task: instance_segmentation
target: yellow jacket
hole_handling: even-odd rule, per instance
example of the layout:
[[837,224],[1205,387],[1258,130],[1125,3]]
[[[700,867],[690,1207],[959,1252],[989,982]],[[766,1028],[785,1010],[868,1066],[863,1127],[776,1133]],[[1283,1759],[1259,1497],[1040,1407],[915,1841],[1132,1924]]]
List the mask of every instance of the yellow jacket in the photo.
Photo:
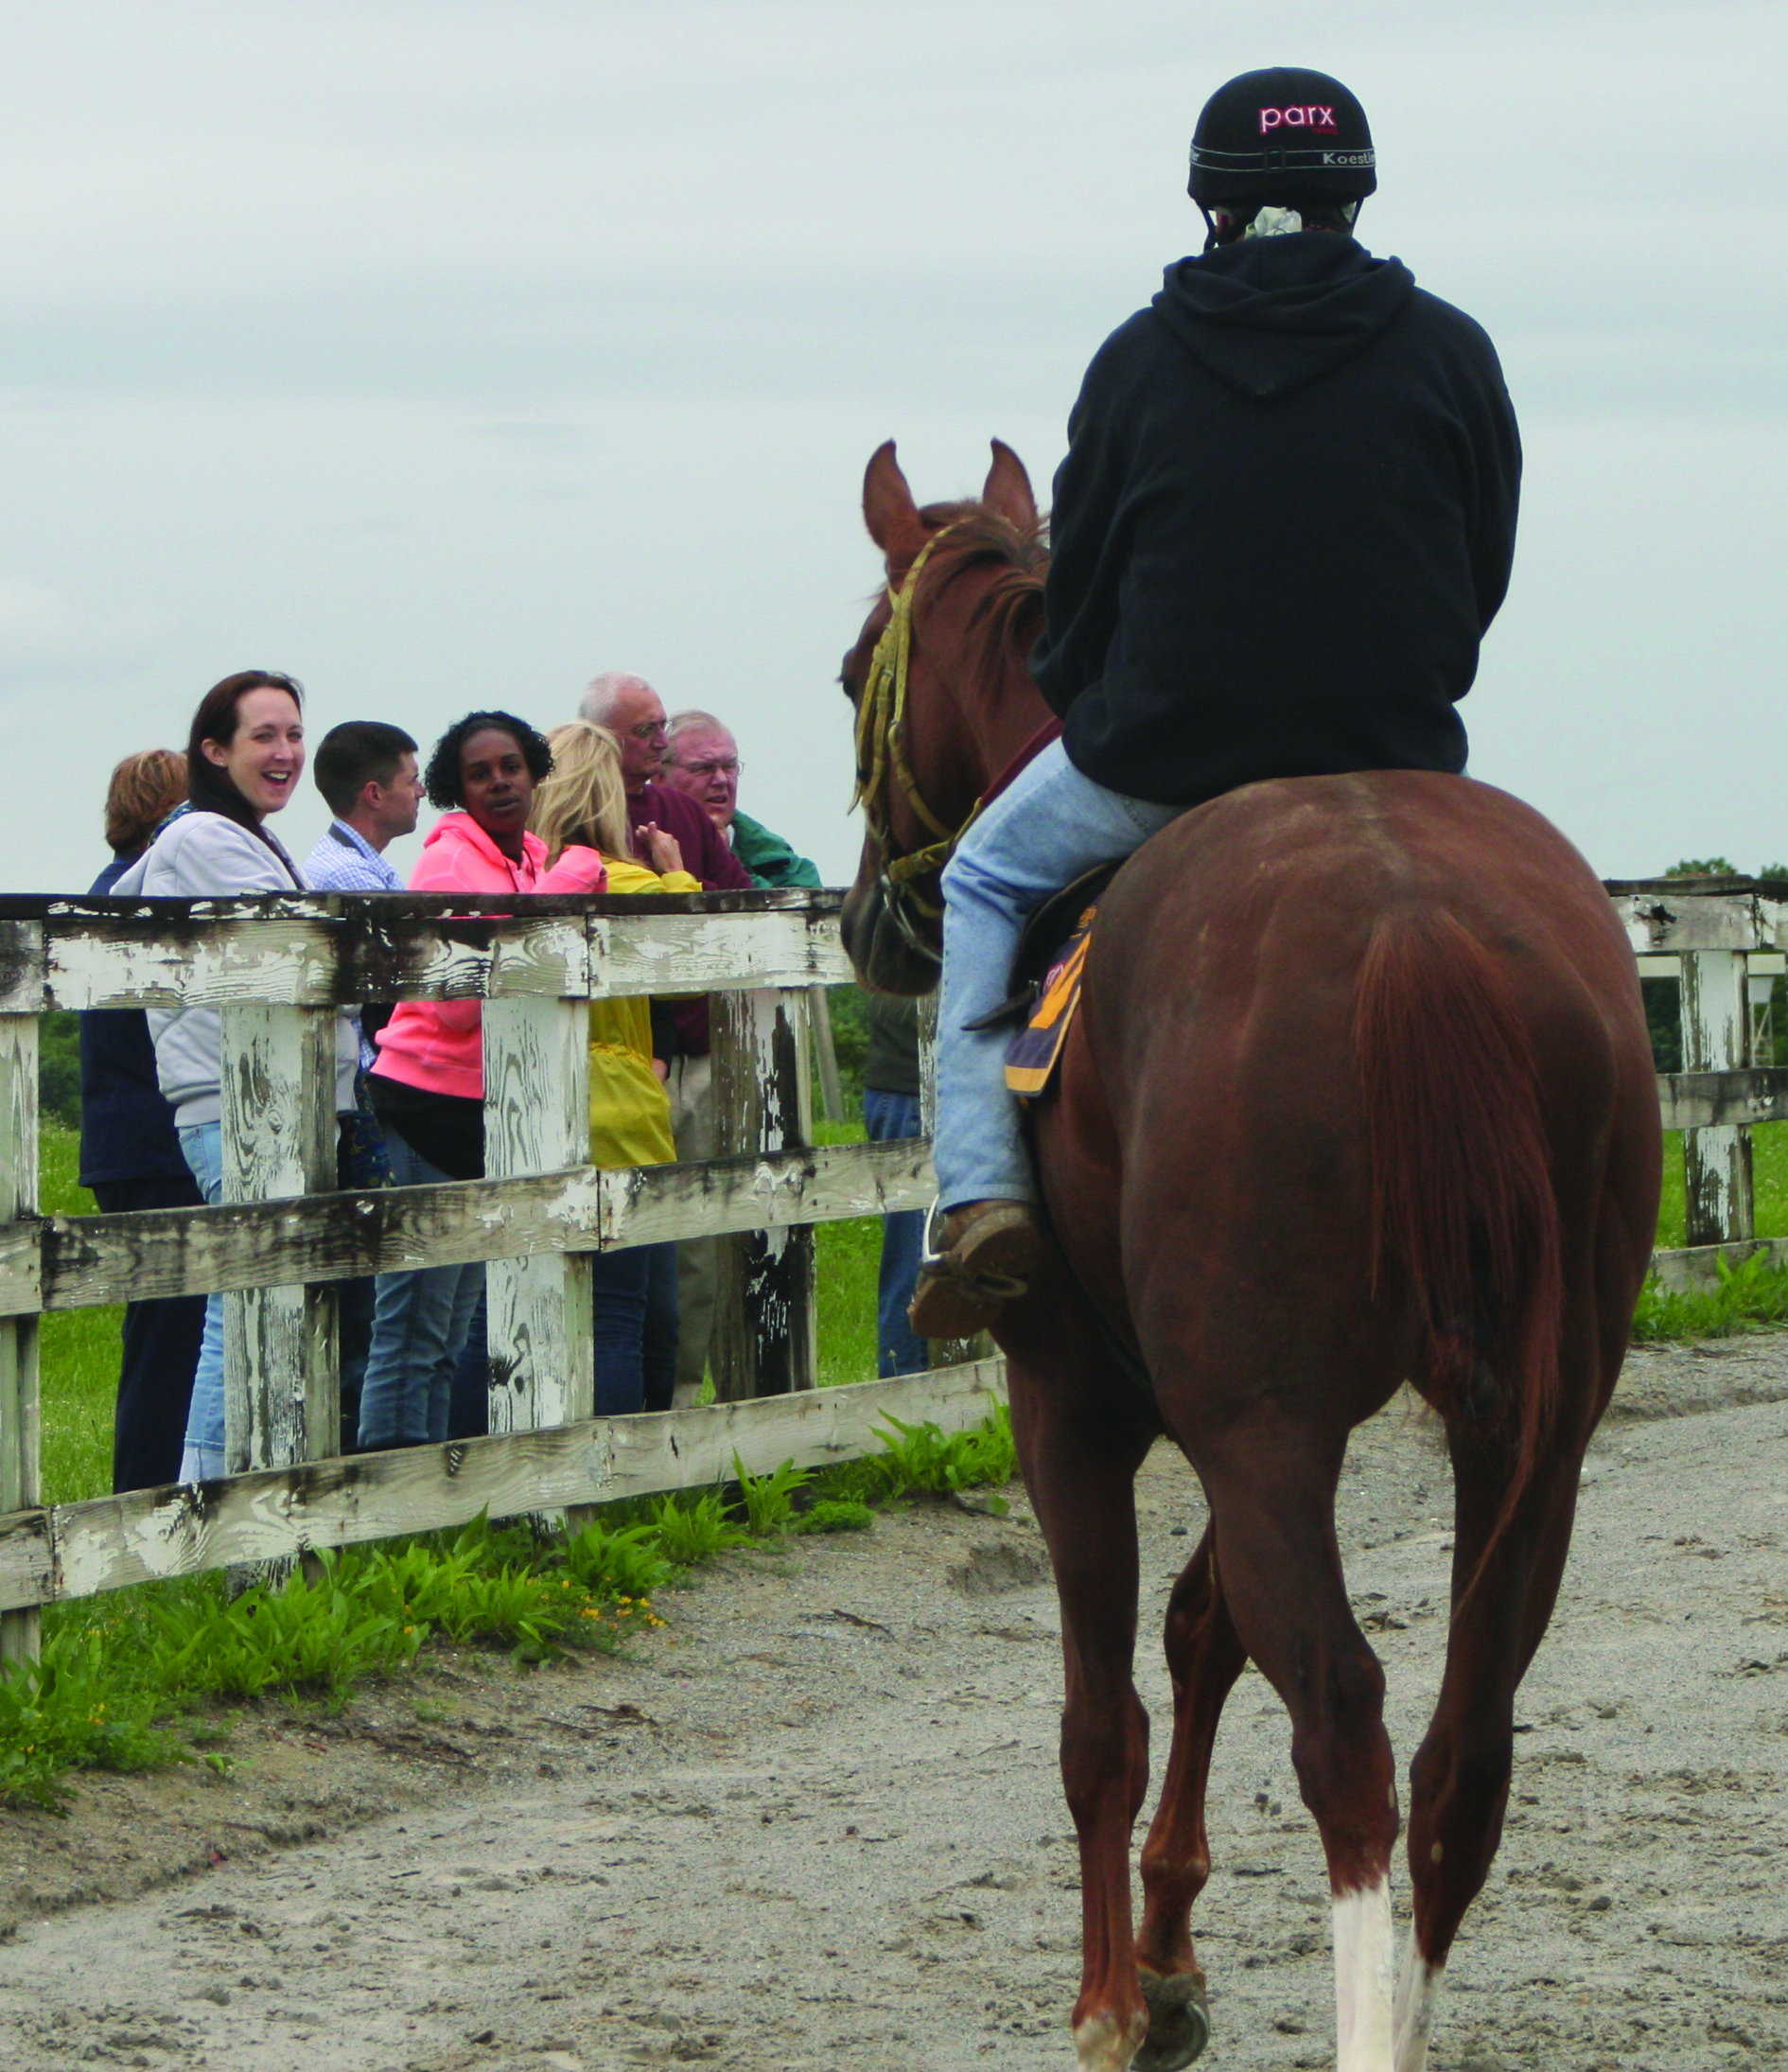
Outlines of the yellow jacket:
[[[649,1002],[644,996],[592,1001],[589,1010],[590,1163],[603,1169],[675,1162],[667,1089],[653,1070]],[[606,891],[619,893],[688,892],[702,890],[699,881],[682,870],[659,876],[631,859],[606,856]]]

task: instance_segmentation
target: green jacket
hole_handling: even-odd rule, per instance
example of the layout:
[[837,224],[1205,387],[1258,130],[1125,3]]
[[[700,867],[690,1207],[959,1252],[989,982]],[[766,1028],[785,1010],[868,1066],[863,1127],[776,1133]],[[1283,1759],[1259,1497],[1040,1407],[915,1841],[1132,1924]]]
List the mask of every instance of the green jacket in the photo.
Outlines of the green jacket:
[[735,811],[731,826],[731,845],[734,854],[759,887],[777,888],[793,887],[818,887],[823,883],[814,863],[799,854],[781,837],[744,813]]

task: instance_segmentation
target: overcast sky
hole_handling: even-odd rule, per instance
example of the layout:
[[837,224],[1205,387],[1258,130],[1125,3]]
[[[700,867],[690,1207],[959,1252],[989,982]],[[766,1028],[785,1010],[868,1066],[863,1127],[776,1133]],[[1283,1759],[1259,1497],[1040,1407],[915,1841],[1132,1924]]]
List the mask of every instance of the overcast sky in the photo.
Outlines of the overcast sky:
[[[857,504],[864,462],[891,434],[921,500],[977,487],[994,433],[1015,445],[1044,494],[1085,361],[1201,233],[1183,188],[1186,142],[1201,99],[1234,71],[1285,61],[1338,72],[1369,110],[1383,183],[1360,233],[1490,328],[1523,424],[1528,470],[1515,583],[1466,707],[1475,769],[1551,813],[1605,874],[1639,874],[1717,850],[1746,869],[1788,855],[1788,757],[1783,754],[1788,188],[1781,140],[1788,8],[1732,0],[1430,0],[1275,9],[1271,30],[1239,31],[1234,7],[1150,0],[0,0],[0,690],[11,793],[0,820],[0,887],[83,888],[105,859],[99,815],[110,764],[132,748],[181,742],[200,693],[233,668],[275,666],[306,680],[312,735],[349,716],[395,720],[426,742],[471,705],[509,705],[544,727],[568,714],[592,672],[621,666],[732,719],[747,764],[742,801],[843,879],[853,865],[848,729],[834,674],[879,573]],[[327,816],[308,788],[280,830],[302,853]]]

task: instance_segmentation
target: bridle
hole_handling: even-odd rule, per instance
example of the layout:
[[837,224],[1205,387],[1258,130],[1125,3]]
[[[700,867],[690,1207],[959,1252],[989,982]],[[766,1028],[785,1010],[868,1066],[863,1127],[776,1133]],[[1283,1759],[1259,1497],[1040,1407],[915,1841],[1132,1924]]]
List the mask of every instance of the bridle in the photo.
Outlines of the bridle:
[[[905,720],[914,605],[919,578],[933,549],[955,528],[947,525],[928,538],[897,591],[889,585],[890,618],[873,652],[856,719],[857,787],[851,805],[862,804],[868,829],[884,865],[880,881],[885,910],[910,949],[937,964],[942,954],[925,931],[942,919],[943,904],[919,890],[919,882],[938,880],[983,806],[980,798],[954,832],[931,810],[920,792],[906,747]],[[918,850],[901,851],[892,832],[892,807],[896,787],[911,813],[935,838]]]

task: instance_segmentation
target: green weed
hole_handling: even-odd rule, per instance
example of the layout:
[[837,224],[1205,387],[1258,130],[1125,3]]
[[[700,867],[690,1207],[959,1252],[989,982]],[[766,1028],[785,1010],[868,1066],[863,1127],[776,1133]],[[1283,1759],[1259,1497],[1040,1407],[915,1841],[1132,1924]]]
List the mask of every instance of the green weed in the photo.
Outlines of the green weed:
[[745,1467],[741,1457],[735,1449],[733,1462],[751,1537],[762,1539],[775,1538],[787,1531],[794,1517],[794,1494],[811,1481],[811,1471],[798,1468],[790,1461],[763,1475],[753,1477]]
[[154,1727],[154,1697],[118,1671],[98,1629],[89,1626],[52,1633],[38,1662],[8,1664],[0,1674],[0,1804],[32,1804],[56,1809],[65,1797],[64,1776],[74,1769],[141,1771],[183,1759],[179,1744]]
[[518,1662],[541,1660],[573,1640],[611,1647],[632,1608],[618,1621],[598,1600],[611,1592],[590,1588],[568,1567],[561,1572],[524,1527],[494,1528],[482,1515],[451,1536],[443,1534],[400,1545],[377,1547],[340,1557],[331,1572],[342,1587],[400,1629],[412,1653],[433,1631],[457,1643],[496,1642],[511,1646]]
[[824,1534],[869,1530],[873,1527],[874,1514],[868,1503],[849,1499],[825,1499],[815,1502],[804,1513],[798,1515],[791,1521],[791,1530],[798,1534]]
[[728,1521],[719,1492],[708,1491],[696,1496],[680,1493],[659,1497],[652,1508],[651,1523],[667,1556],[680,1568],[694,1568],[710,1562],[727,1548],[743,1544],[747,1536]]
[[874,1428],[885,1450],[875,1462],[886,1478],[890,1494],[913,1493],[949,1495],[967,1488],[1000,1484],[1010,1480],[1018,1468],[1008,1409],[996,1403],[979,1427],[948,1435],[933,1421],[911,1426],[893,1416],[886,1418],[894,1432]]
[[315,1584],[296,1574],[278,1590],[254,1588],[234,1600],[221,1599],[216,1590],[191,1587],[150,1601],[147,1610],[158,1680],[166,1691],[223,1698],[252,1698],[272,1690],[316,1693],[339,1704],[357,1681],[412,1660],[424,1636],[381,1607],[370,1606],[359,1592],[345,1586],[338,1563],[330,1563]]
[[666,1554],[661,1536],[650,1522],[612,1530],[598,1521],[568,1543],[563,1556],[568,1572],[591,1595],[648,1601],[655,1591],[678,1580],[678,1567]]
[[1647,1280],[1637,1307],[1632,1333],[1636,1341],[1682,1341],[1739,1335],[1788,1323],[1788,1269],[1775,1267],[1768,1253],[1760,1251],[1734,1268],[1723,1255],[1716,1259],[1717,1279],[1712,1287],[1680,1291],[1663,1289],[1654,1277]]

